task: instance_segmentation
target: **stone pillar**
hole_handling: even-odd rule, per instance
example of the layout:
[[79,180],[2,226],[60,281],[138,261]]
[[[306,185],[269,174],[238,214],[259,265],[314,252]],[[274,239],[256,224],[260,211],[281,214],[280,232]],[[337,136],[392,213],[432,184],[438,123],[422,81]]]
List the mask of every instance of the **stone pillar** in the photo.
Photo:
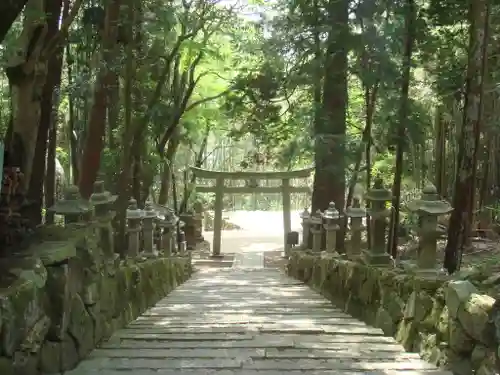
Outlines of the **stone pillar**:
[[177,228],[177,224],[179,219],[172,210],[167,216],[168,224],[166,231],[164,235],[165,240],[168,245],[170,249],[170,254],[174,254],[178,253]]
[[301,245],[303,249],[308,249],[310,230],[310,214],[306,207],[303,212],[299,215],[302,221],[302,243]]
[[202,202],[196,201],[193,206],[194,212],[195,236],[195,238],[198,244],[204,241],[203,233],[204,211]]
[[172,222],[166,219],[163,222],[163,226],[164,230],[162,240],[163,240],[162,244],[162,248],[164,252],[165,256],[171,256],[174,251],[175,253],[175,246],[173,234],[175,231],[175,223]]
[[162,247],[163,241],[164,224],[163,226],[164,219],[161,215],[157,215],[155,219],[155,224],[154,241],[157,251],[163,251],[163,245]]
[[114,217],[114,213],[112,210],[112,206],[116,200],[117,196],[112,195],[107,191],[105,191],[104,182],[99,180],[94,183],[94,192],[89,200],[95,208],[96,219],[100,234],[100,245],[106,258],[110,259],[114,257],[114,236],[112,224],[112,221]]
[[129,202],[129,206],[126,213],[127,223],[128,242],[127,257],[135,258],[139,255],[140,247],[140,240],[141,222],[143,215],[143,210],[138,209],[136,200],[132,198]]
[[[187,249],[187,245],[185,231],[185,223],[181,219],[178,224],[178,226],[177,237],[173,237],[177,238],[178,248],[179,246],[178,251],[180,255],[185,255]],[[175,232],[175,228],[174,226],[174,230]]]
[[358,198],[354,198],[352,206],[348,208],[346,212],[346,216],[350,218],[350,242],[347,251],[347,257],[350,259],[354,259],[358,258],[361,254],[362,242],[362,232],[365,228],[365,226],[362,219],[366,217],[366,210],[360,207],[360,202]]
[[319,209],[315,214],[310,217],[310,230],[312,237],[312,250],[315,252],[320,252],[322,245],[322,233],[323,229],[322,220],[322,214]]
[[332,253],[336,253],[336,238],[337,232],[340,228],[339,224],[339,220],[343,217],[336,208],[334,202],[330,202],[328,208],[324,212],[322,216],[323,218],[323,227],[326,232],[326,251]]
[[65,189],[64,195],[64,199],[58,201],[51,207],[47,210],[64,217],[65,226],[84,226],[83,222],[85,217],[92,214],[93,210],[91,203],[81,198],[78,187],[71,185]]
[[438,274],[442,272],[436,261],[437,251],[437,238],[444,233],[438,229],[438,217],[450,213],[453,209],[447,201],[440,200],[436,188],[432,185],[428,185],[423,189],[421,198],[413,201],[408,204],[408,208],[412,211],[418,214],[420,225],[418,230],[419,238],[419,248],[417,264],[418,266],[417,272],[422,273]]
[[196,230],[195,215],[192,211],[187,213],[180,214],[180,219],[184,224],[184,229],[186,245],[186,249],[194,249],[196,246]]
[[142,219],[142,228],[144,248],[144,255],[148,257],[157,257],[158,253],[154,242],[155,220],[157,217],[157,211],[153,209],[151,202],[146,202],[144,211]]
[[369,250],[364,252],[363,257],[364,261],[370,264],[380,266],[393,266],[394,262],[391,255],[386,252],[386,241],[385,241],[387,225],[386,219],[390,215],[391,210],[386,208],[387,203],[392,200],[391,192],[383,187],[383,179],[377,178],[374,183],[373,188],[369,190],[366,199],[369,203],[370,207],[369,213],[372,220],[371,227],[371,238],[372,244],[369,244]]

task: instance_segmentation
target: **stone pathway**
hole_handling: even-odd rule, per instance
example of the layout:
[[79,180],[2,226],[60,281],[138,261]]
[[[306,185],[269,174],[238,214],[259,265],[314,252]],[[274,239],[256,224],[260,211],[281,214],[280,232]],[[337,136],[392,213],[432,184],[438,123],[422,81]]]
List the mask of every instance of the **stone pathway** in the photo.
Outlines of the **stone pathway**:
[[305,286],[275,270],[242,268],[199,271],[189,280],[139,318],[115,334],[76,369],[66,375],[297,375],[359,375],[363,374],[384,375],[447,375],[452,373],[437,370],[431,365],[419,359],[417,354],[407,353],[391,338],[385,337],[380,329],[372,328],[334,308],[328,301]]

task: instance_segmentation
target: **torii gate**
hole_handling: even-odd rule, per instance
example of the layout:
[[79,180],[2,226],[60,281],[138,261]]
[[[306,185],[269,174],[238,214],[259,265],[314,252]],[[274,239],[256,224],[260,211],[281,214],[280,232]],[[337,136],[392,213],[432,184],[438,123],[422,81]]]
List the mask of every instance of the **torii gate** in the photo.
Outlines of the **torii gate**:
[[[308,178],[314,169],[314,167],[310,167],[302,170],[273,172],[242,171],[238,172],[227,172],[207,170],[195,167],[190,167],[196,178],[217,180],[214,186],[195,185],[196,192],[209,193],[215,193],[215,203],[212,256],[217,257],[221,255],[221,241],[222,221],[223,197],[225,193],[234,194],[275,193],[282,193],[283,216],[284,230],[284,242],[285,250],[287,245],[286,240],[287,233],[291,232],[291,208],[290,193],[310,193],[311,189],[308,187],[298,187],[290,185],[290,180],[298,178]],[[243,180],[247,182],[247,186],[239,187],[233,187],[225,186],[225,180]],[[281,186],[272,187],[262,186],[257,183],[261,180],[281,180]]]

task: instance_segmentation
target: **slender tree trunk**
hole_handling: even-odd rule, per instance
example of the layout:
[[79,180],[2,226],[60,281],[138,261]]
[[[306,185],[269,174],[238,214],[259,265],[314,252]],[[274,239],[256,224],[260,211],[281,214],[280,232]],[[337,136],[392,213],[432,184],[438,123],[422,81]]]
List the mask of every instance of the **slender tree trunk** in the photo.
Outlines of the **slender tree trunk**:
[[[367,86],[365,93],[366,112],[365,127],[365,131],[363,135],[366,139],[365,159],[366,167],[366,187],[367,191],[371,188],[372,166],[371,155],[372,143],[372,130],[373,118],[375,111],[375,107],[379,85],[378,81],[371,89]],[[366,216],[366,220],[367,240],[368,246],[371,246],[371,220],[368,212]]]
[[172,177],[174,170],[174,166],[175,156],[177,152],[178,148],[180,144],[180,135],[178,129],[173,136],[169,141],[167,148],[163,169],[161,179],[161,185],[158,200],[159,205],[165,205],[168,203],[168,199],[171,188]]
[[411,66],[415,33],[415,26],[416,6],[414,0],[407,0],[406,27],[406,37],[403,64],[401,94],[399,113],[399,121],[397,135],[396,160],[395,170],[392,194],[393,199],[392,206],[393,207],[389,229],[388,247],[387,252],[391,254],[395,260],[397,256],[398,236],[400,206],[401,190],[401,183],[403,172],[403,156],[406,145],[406,124],[409,113],[409,88],[411,76]]
[[[33,163],[33,172],[31,176],[28,194],[28,199],[34,203],[31,212],[31,218],[34,224],[40,224],[42,221],[42,212],[44,192],[44,181],[46,173],[46,161],[51,162],[47,157],[47,142],[50,128],[54,126],[55,117],[53,111],[57,111],[58,101],[58,89],[61,78],[63,48],[59,47],[56,52],[50,58],[48,62],[48,71],[47,78],[42,91],[40,120],[38,131]],[[45,11],[47,15],[47,40],[53,38],[57,33],[59,29],[59,23],[61,15],[62,0],[51,0],[46,3]],[[49,195],[50,192],[45,191],[45,196],[46,204],[54,202]],[[69,9],[67,0],[64,7],[63,18],[67,17]]]
[[120,83],[118,74],[115,71],[110,78],[111,86],[109,90],[109,100],[107,121],[108,125],[107,140],[108,138],[108,148],[113,151],[116,147],[115,135],[114,133],[118,126],[120,107]]
[[459,139],[457,166],[453,204],[454,209],[451,215],[448,233],[448,239],[445,251],[444,267],[451,273],[455,272],[460,266],[463,251],[469,238],[471,227],[471,218],[474,207],[477,161],[477,154],[479,143],[482,118],[483,84],[485,75],[487,55],[489,16],[489,0],[472,0],[469,9],[470,28],[469,33],[469,50],[464,111],[463,116],[462,129]]
[[435,146],[435,174],[436,188],[440,196],[444,198],[447,195],[445,183],[446,157],[446,135],[445,123],[442,114],[443,110],[441,106],[436,107],[435,124],[436,141]]
[[[187,181],[185,181],[185,193],[181,202],[180,207],[180,212],[186,212],[188,204],[189,199],[193,191],[193,187],[196,180],[196,175],[192,172],[190,179]],[[210,131],[210,127],[207,127],[205,136],[204,137],[198,153],[196,155],[194,166],[198,168],[202,167],[205,157],[205,153],[207,148]],[[190,187],[188,190],[188,186]]]
[[93,191],[93,185],[95,181],[100,167],[101,155],[103,149],[106,125],[106,117],[109,99],[114,76],[113,65],[117,51],[118,29],[120,5],[120,0],[110,0],[106,8],[106,23],[103,38],[103,58],[105,66],[100,69],[97,78],[93,97],[94,99],[91,111],[86,138],[83,150],[81,165],[79,184],[80,193],[84,199],[88,199],[91,195]]
[[[56,157],[57,135],[57,113],[55,110],[53,114],[53,119],[49,134],[48,150],[47,155],[47,172],[45,182],[45,207],[48,208],[55,204],[56,196]],[[46,224],[53,224],[54,220],[54,213],[47,211],[46,216]],[[56,102],[59,103],[59,97],[57,97]]]
[[[132,121],[132,99],[133,87],[136,77],[134,66],[134,43],[129,43],[126,48],[125,65],[125,80],[123,89],[125,120],[122,138],[122,156],[120,162],[120,172],[117,185],[117,190],[118,196],[116,204],[117,240],[117,249],[122,256],[126,245],[126,213],[130,192],[131,169],[133,140],[135,130]],[[140,0],[128,0],[127,5],[126,30],[129,40],[133,40],[136,8]]]
[[134,139],[132,146],[133,163],[132,164],[132,195],[137,202],[140,208],[142,205],[141,188],[142,172],[141,162],[142,158],[142,153],[141,151],[142,147],[141,140]]
[[[75,105],[73,95],[70,91],[68,94],[68,105],[69,117],[67,125],[67,133],[69,141],[69,148],[71,168],[71,183],[75,185],[79,182],[79,153],[78,140],[76,136],[75,129]],[[73,69],[72,71],[73,58],[71,54],[71,50],[69,44],[66,48],[66,58],[67,68],[68,82],[70,87],[72,83]]]

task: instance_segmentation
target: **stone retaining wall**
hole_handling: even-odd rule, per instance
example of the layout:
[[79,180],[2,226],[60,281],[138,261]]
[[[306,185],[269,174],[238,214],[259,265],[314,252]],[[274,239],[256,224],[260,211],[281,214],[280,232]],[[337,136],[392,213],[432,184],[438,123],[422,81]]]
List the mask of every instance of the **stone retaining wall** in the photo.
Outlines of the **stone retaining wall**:
[[155,258],[120,261],[116,256],[107,260],[99,245],[99,234],[92,228],[72,232],[68,241],[68,230],[59,229],[46,233],[41,244],[14,258],[0,260],[1,283],[0,294],[0,375],[36,375],[42,373],[59,373],[74,368],[99,342],[108,337],[116,330],[135,318],[189,277],[191,273],[191,261],[186,257]]
[[497,353],[499,349],[496,331],[500,325],[500,305],[491,297],[480,293],[470,281],[450,280],[446,277],[420,277],[396,268],[378,268],[343,259],[338,256],[313,253],[309,251],[294,251],[288,264],[288,273],[313,287],[345,311],[369,324],[382,328],[387,335],[395,337],[408,351],[419,352],[424,359],[436,365],[452,370],[455,374],[464,375],[477,374],[484,375],[497,373]]

